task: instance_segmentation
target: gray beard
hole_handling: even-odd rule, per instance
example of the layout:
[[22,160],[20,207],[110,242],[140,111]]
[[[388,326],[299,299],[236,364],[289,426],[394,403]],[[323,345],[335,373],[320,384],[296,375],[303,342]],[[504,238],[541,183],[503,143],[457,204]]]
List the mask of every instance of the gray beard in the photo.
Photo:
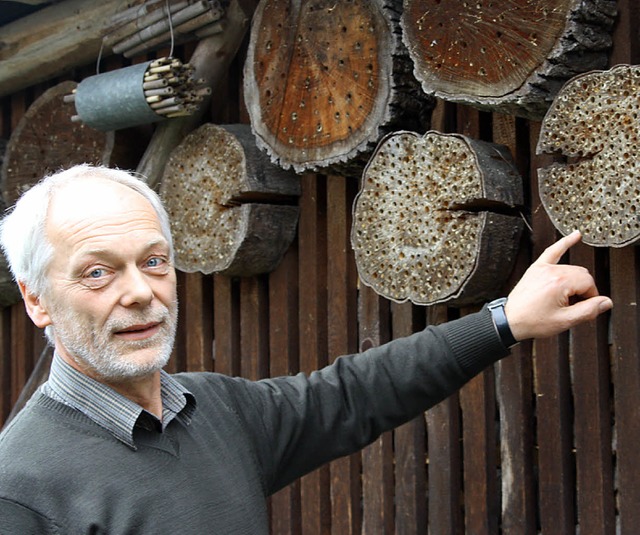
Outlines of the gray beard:
[[[115,382],[147,376],[163,368],[169,360],[173,348],[177,325],[177,313],[163,307],[152,312],[144,312],[131,315],[125,320],[109,320],[100,332],[83,324],[80,315],[69,310],[60,310],[55,323],[54,334],[56,340],[63,345],[69,355],[82,368],[87,368],[99,379],[108,382]],[[134,324],[144,324],[153,321],[162,321],[162,332],[151,340],[145,340],[125,342],[115,342],[109,337],[112,333]],[[127,352],[155,346],[157,352],[155,358],[143,363],[138,363],[127,358]]]

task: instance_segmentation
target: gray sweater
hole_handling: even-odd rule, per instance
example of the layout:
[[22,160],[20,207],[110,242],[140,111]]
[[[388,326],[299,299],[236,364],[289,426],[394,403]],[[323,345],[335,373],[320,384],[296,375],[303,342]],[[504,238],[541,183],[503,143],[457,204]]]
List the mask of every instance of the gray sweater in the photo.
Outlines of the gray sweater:
[[0,436],[0,531],[1,535],[88,534],[236,534],[259,535],[268,533],[266,497],[324,463],[363,448],[383,432],[404,423],[450,395],[480,371],[508,353],[496,333],[489,313],[484,309],[476,314],[400,339],[358,355],[345,356],[321,371],[254,382],[213,373],[186,373],[173,376],[196,396],[197,409],[189,426],[174,419],[163,432],[135,429],[136,450],[129,448],[83,414],[38,392]]

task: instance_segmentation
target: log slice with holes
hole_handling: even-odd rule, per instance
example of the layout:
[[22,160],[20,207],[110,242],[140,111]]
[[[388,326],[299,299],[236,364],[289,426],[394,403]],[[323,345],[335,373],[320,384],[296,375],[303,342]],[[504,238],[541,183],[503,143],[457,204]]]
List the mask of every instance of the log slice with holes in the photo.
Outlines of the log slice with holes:
[[500,145],[473,140],[464,136],[430,131],[423,136],[410,132],[396,132],[381,141],[363,174],[363,185],[354,203],[354,220],[351,237],[360,279],[381,295],[398,302],[410,301],[416,304],[427,305],[446,302],[457,306],[481,302],[496,296],[511,271],[523,225],[518,209],[523,203],[521,178],[514,166],[507,148]]
[[611,31],[616,15],[616,0],[476,0],[472,2],[461,0],[434,1],[430,0],[404,0],[404,10],[401,21],[403,38],[415,65],[415,74],[426,93],[448,100],[536,119],[542,117],[562,84],[576,74],[607,66],[607,49],[611,46]]
[[3,199],[10,207],[19,196],[46,175],[82,162],[126,168],[131,168],[140,156],[145,138],[145,129],[132,129],[115,132],[100,132],[82,124],[70,121],[75,112],[73,104],[64,102],[64,96],[71,93],[77,85],[74,81],[65,81],[47,90],[31,104],[13,132],[8,144],[0,175]]
[[174,243],[176,268],[186,272],[219,273],[232,276],[248,276],[269,272],[276,268],[295,236],[298,214],[297,198],[300,194],[300,181],[297,175],[272,164],[267,156],[258,149],[249,125],[223,125],[204,124],[192,132],[172,151],[160,187],[160,193],[170,216]]
[[640,163],[638,156],[640,145],[640,66],[619,65],[609,70],[591,72],[576,77],[567,83],[557,97],[543,120],[537,148],[537,153],[553,153],[565,156],[566,160],[538,170],[540,198],[549,216],[560,233],[567,234],[576,228],[582,231],[583,241],[589,245],[607,247],[622,247],[636,242],[640,237]]
[[292,167],[297,171],[328,169],[350,175],[359,174],[382,134],[401,128],[423,130],[427,128],[433,100],[424,94],[412,74],[412,63],[401,41],[399,26],[400,0],[355,0],[342,2],[333,0],[264,0],[259,5],[254,16],[244,73],[244,93],[252,127],[260,147],[266,150],[275,162],[286,168]]

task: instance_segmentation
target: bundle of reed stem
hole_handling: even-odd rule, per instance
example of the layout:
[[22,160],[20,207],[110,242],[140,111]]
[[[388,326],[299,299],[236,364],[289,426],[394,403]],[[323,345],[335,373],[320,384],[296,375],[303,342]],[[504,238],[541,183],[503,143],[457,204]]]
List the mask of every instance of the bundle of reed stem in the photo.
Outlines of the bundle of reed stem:
[[[205,80],[194,78],[194,68],[188,63],[182,63],[179,59],[171,57],[162,57],[150,62],[145,71],[142,81],[142,90],[146,101],[150,109],[156,114],[164,118],[169,118],[190,115],[196,111],[205,97],[211,94],[211,88],[206,86]],[[63,97],[64,102],[75,102],[75,91]],[[70,119],[75,122],[82,121],[82,117],[74,114]]]

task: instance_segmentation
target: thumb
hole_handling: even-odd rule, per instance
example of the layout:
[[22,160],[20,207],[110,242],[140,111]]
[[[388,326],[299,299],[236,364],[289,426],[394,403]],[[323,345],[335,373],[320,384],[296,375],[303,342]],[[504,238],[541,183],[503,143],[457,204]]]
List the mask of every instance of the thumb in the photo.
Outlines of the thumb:
[[582,322],[594,319],[600,314],[609,310],[613,307],[613,302],[608,296],[595,296],[588,299],[579,301],[567,308],[567,311],[570,312],[569,320],[572,326]]

